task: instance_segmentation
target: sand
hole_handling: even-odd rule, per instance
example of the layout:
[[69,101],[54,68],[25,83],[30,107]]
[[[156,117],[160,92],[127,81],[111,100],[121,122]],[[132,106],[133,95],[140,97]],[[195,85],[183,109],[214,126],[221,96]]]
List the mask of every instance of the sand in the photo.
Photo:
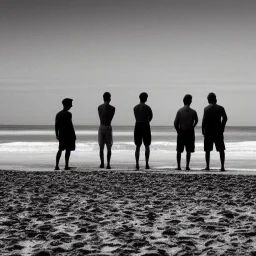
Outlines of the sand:
[[145,255],[256,255],[256,175],[239,175],[192,173],[180,173],[153,171],[149,172],[141,171],[77,171],[39,172],[13,171],[0,171],[0,255]]

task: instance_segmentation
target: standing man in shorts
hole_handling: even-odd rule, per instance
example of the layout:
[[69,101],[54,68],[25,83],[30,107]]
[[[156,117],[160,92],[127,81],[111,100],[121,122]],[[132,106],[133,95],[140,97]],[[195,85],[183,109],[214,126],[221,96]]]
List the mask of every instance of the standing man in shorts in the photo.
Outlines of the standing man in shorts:
[[153,117],[153,114],[151,109],[146,103],[148,96],[149,95],[145,92],[144,92],[139,95],[140,100],[140,104],[139,104],[134,107],[134,115],[136,120],[134,132],[134,140],[136,147],[135,155],[136,163],[136,169],[139,170],[139,166],[140,148],[142,144],[142,140],[143,142],[145,147],[145,151],[146,169],[150,169],[148,162],[149,162],[150,151],[151,137],[150,123]]
[[209,93],[208,97],[207,97],[209,105],[204,109],[204,114],[202,124],[202,133],[204,136],[204,147],[206,163],[206,168],[203,170],[210,170],[210,153],[213,149],[213,143],[215,143],[216,150],[218,151],[220,155],[221,167],[220,171],[226,171],[224,166],[225,162],[225,149],[224,138],[223,134],[225,130],[225,126],[228,119],[225,110],[222,106],[218,105],[217,102],[216,95],[213,93]]
[[100,126],[98,132],[98,141],[100,149],[100,159],[101,161],[100,168],[104,168],[104,147],[106,143],[107,149],[107,169],[111,169],[110,163],[111,155],[111,149],[113,142],[112,129],[111,122],[114,116],[115,112],[115,107],[111,106],[110,104],[111,98],[111,94],[108,92],[104,92],[103,97],[104,103],[98,107],[98,111],[100,122]]
[[56,137],[59,142],[59,149],[56,156],[56,163],[55,170],[60,170],[59,166],[59,162],[61,157],[62,151],[66,150],[65,157],[65,170],[70,170],[69,164],[69,160],[71,152],[75,150],[75,144],[76,136],[72,121],[72,114],[68,111],[71,109],[73,100],[69,98],[65,98],[62,102],[63,106],[63,110],[57,113],[55,121],[55,131]]
[[190,164],[191,153],[195,151],[195,134],[194,129],[198,123],[198,119],[197,112],[191,108],[190,107],[190,106],[192,102],[192,96],[188,94],[183,97],[184,106],[178,110],[174,123],[174,126],[177,132],[177,166],[176,170],[181,170],[181,154],[184,150],[184,146],[186,149],[187,154],[186,157],[186,170],[190,170],[189,164]]

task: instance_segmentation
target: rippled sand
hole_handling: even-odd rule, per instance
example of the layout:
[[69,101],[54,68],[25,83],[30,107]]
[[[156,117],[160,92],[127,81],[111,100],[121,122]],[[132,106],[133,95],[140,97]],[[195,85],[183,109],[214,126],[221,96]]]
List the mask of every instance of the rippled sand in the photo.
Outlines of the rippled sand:
[[133,255],[256,255],[256,176],[236,175],[197,174],[178,174],[155,172],[122,172],[114,171],[62,172],[28,172],[0,171],[0,255]]

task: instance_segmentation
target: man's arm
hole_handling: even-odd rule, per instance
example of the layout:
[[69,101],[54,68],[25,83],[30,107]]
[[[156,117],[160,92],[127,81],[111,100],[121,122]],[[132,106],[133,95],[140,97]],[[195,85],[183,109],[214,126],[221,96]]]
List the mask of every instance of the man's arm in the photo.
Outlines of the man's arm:
[[133,110],[135,119],[136,121],[136,112],[135,114],[136,111],[134,106]]
[[113,107],[112,112],[111,123],[112,121],[112,120],[115,114],[115,109],[116,111],[115,107]]
[[150,123],[153,118],[153,113],[151,108],[149,106],[149,121]]
[[222,130],[224,134],[226,124],[228,119],[224,108],[223,107],[222,120]]
[[174,122],[174,126],[177,132],[178,134],[180,129],[179,124],[179,112],[177,112]]
[[101,122],[101,120],[100,107],[99,105],[98,110],[98,115],[100,120]]
[[59,140],[59,124],[58,115],[56,115],[55,122],[55,129],[56,139]]
[[204,112],[202,122],[202,134],[205,135],[206,121],[206,111],[204,108]]
[[72,129],[73,134],[75,141],[76,139],[76,135],[72,121],[72,115],[70,112],[70,118]]
[[195,128],[198,123],[198,118],[196,110],[195,112],[194,123],[193,127]]

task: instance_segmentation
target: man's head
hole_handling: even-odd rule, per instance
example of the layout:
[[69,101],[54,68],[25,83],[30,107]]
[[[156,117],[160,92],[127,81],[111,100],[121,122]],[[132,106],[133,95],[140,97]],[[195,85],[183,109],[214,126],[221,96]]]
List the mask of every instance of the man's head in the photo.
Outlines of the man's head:
[[146,92],[142,92],[139,96],[141,102],[144,103],[147,101],[148,95]]
[[72,107],[72,103],[73,99],[67,98],[65,98],[65,100],[64,98],[62,102],[64,109],[68,110]]
[[216,104],[217,102],[216,95],[212,92],[210,93],[209,93],[207,97],[209,104]]
[[186,94],[183,99],[184,105],[186,105],[190,106],[190,105],[192,102],[192,96],[190,94]]
[[111,94],[109,92],[105,92],[103,95],[103,98],[104,102],[110,102],[111,100]]

